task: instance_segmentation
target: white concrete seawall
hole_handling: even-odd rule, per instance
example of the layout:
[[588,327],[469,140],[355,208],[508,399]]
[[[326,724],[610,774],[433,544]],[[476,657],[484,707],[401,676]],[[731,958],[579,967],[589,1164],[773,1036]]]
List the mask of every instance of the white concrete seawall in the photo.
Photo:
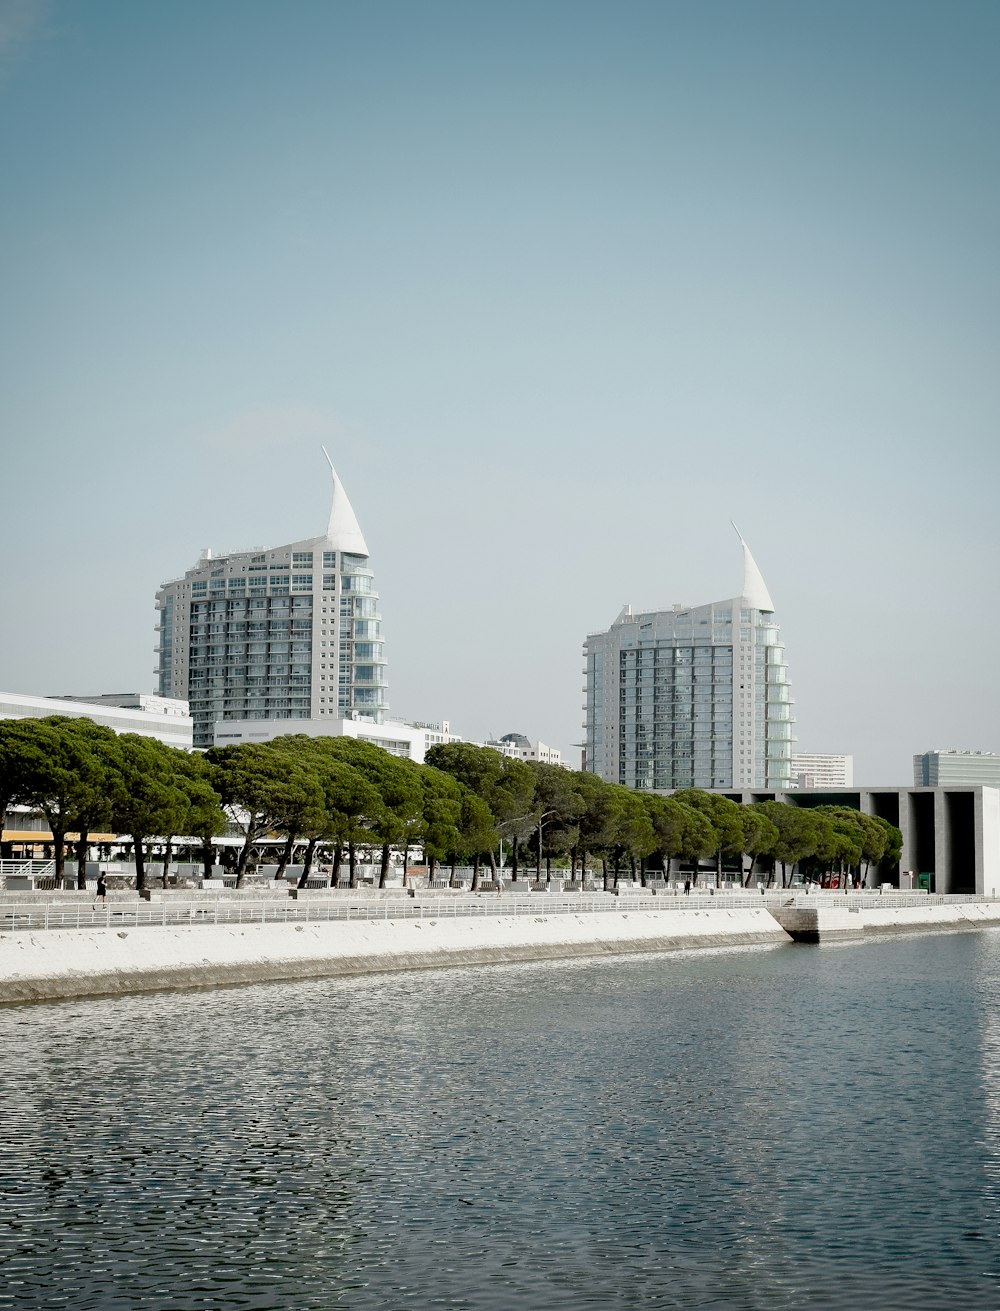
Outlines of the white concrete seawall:
[[790,937],[764,906],[757,908],[681,908],[546,915],[540,906],[538,915],[485,915],[472,918],[375,919],[300,923],[137,926],[31,930],[0,935],[0,1004],[74,997],[451,966],[714,947],[788,943]]
[[989,900],[920,905],[892,905],[887,898],[886,903],[851,907],[838,904],[834,898],[825,903],[815,896],[771,907],[771,913],[795,941],[812,943],[836,940],[857,939],[891,933],[944,932],[1000,926],[1000,901]]

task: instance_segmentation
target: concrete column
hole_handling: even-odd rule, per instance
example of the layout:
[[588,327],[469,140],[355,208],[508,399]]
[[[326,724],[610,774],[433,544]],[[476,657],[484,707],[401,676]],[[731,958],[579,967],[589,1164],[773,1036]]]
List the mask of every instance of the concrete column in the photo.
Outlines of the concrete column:
[[942,789],[935,789],[933,803],[934,825],[934,849],[935,863],[934,890],[939,893],[952,893],[952,836],[946,795]]
[[978,895],[1000,896],[1000,789],[989,787],[976,788],[975,797],[976,891]]
[[900,858],[900,872],[909,871],[915,875],[917,871],[916,862],[916,826],[911,812],[912,808],[912,794],[903,790],[900,794],[899,817],[899,826],[902,836],[902,848]]

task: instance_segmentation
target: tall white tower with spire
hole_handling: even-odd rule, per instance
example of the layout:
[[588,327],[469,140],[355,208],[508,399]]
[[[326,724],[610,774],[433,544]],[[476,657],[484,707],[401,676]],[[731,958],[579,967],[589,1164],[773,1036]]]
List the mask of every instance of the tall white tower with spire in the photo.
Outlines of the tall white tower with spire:
[[792,700],[784,651],[770,593],[748,547],[737,529],[743,552],[744,575],[740,596],[696,607],[676,605],[669,610],[635,613],[626,605],[608,631],[591,634],[585,641],[585,768],[607,780],[640,789],[663,790],[683,788],[777,790],[791,785]]
[[387,707],[386,664],[378,604],[367,546],[348,496],[324,447],[332,478],[331,509],[326,534],[283,545],[215,556],[209,549],[183,577],[164,583],[157,593],[158,627],[157,691],[162,695],[188,700],[194,722],[194,746],[213,745],[219,721],[361,717],[382,723]]

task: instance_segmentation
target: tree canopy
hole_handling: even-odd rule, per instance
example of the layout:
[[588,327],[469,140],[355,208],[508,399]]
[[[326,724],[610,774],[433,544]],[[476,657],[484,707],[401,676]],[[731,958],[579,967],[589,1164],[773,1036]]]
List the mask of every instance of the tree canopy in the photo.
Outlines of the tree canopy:
[[335,880],[345,852],[356,882],[356,849],[381,849],[380,885],[385,885],[393,847],[402,853],[405,874],[410,849],[420,848],[432,874],[439,863],[472,862],[476,885],[483,865],[494,870],[506,843],[515,880],[521,855],[534,862],[537,877],[550,877],[554,862],[575,878],[596,858],[603,868],[605,885],[624,868],[645,880],[648,869],[672,873],[678,861],[695,881],[704,861],[714,856],[715,878],[738,865],[740,878],[748,881],[759,864],[785,885],[796,866],[806,877],[837,881],[867,877],[873,867],[888,871],[898,862],[903,840],[897,827],[841,805],[808,806],[775,800],[744,806],[721,794],[690,788],[668,795],[632,790],[587,773],[513,759],[487,747],[458,743],[434,746],[421,766],[356,738],[291,735],[264,742],[214,747],[203,755],[186,753],[137,734],[117,735],[85,718],[58,717],[0,722],[0,822],[11,806],[35,806],[49,822],[58,877],[63,874],[67,841],[77,841],[79,886],[83,886],[89,835],[113,830],[132,844],[140,887],[150,842],[164,847],[163,880],[177,837],[199,841],[207,865],[212,859],[212,840],[227,827],[241,837],[236,862],[237,886],[243,885],[253,852],[282,839],[278,874],[304,846],[303,885],[319,845],[332,852]]

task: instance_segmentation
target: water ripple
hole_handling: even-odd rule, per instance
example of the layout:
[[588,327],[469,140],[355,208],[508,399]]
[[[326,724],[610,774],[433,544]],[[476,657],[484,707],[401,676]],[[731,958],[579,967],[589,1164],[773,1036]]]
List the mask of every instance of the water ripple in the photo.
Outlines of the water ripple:
[[834,948],[726,952],[487,968],[10,1008],[0,1011],[0,1084],[6,1125],[0,1157],[0,1308],[30,1311],[67,1306],[75,1311],[428,1308],[499,1311],[509,1308],[826,1308],[891,1307],[901,1311],[994,1308],[999,1304],[1000,935],[990,932]]

